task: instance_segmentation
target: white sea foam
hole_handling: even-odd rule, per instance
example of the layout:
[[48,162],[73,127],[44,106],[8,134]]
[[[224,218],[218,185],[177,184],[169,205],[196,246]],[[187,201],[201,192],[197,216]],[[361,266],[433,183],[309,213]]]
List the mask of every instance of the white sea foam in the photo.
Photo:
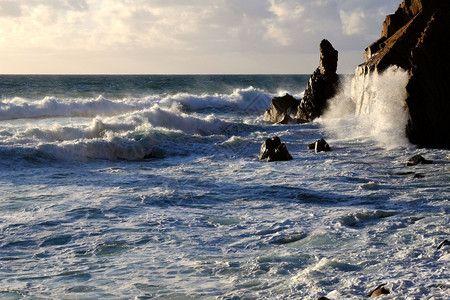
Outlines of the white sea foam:
[[18,98],[3,100],[0,104],[0,120],[11,120],[23,118],[37,118],[60,117],[85,117],[108,116],[123,114],[129,112],[146,108],[154,102],[154,98],[150,97],[142,99],[125,99],[119,102],[106,99],[102,95],[94,99],[62,99],[51,97],[46,97],[39,101],[31,101],[26,99]]
[[[63,117],[6,120],[0,122],[0,177],[1,189],[0,252],[2,268],[0,294],[6,298],[67,298],[107,299],[190,298],[313,299],[326,295],[331,299],[362,299],[379,283],[386,283],[391,295],[383,296],[390,299],[425,298],[448,299],[448,248],[437,249],[438,244],[449,237],[449,163],[448,150],[397,148],[387,151],[374,145],[370,131],[355,131],[356,141],[346,136],[356,126],[362,130],[361,119],[342,114],[307,124],[291,125],[244,125],[251,116],[240,114],[241,109],[226,102],[218,103],[210,109],[189,110],[177,101],[159,102],[169,96],[165,94],[152,99],[138,98],[147,106],[118,114],[79,118]],[[279,135],[295,159],[288,162],[267,163],[257,159],[261,144],[266,138]],[[323,125],[342,133],[342,139],[333,141],[332,152],[316,153],[305,148],[308,143],[327,134]],[[435,162],[429,165],[405,167],[403,162],[418,153]],[[418,171],[426,177],[413,178]],[[146,160],[153,155],[164,159]],[[127,105],[135,100],[122,99]]]
[[179,106],[184,110],[191,111],[198,111],[204,109],[224,109],[222,108],[234,109],[249,114],[258,114],[269,107],[272,95],[253,87],[249,87],[244,89],[236,89],[230,94],[203,94],[199,95],[187,93],[178,93],[171,95],[167,95],[163,97],[159,95],[152,95],[140,98],[124,98],[120,100],[113,100],[107,99],[102,96],[96,98],[76,99],[67,99],[51,97],[46,97],[39,101],[32,101],[27,99],[19,98],[5,99],[0,102],[0,120],[11,120],[25,118],[77,117],[113,116],[147,109],[158,103],[160,107],[170,109]]
[[221,134],[227,123],[224,122],[214,117],[214,115],[210,115],[205,118],[195,117],[173,109],[168,109],[162,108],[158,105],[156,105],[150,109],[143,112],[144,117],[148,120],[148,122],[152,127],[173,130],[178,130],[185,133],[192,134],[206,135]]
[[172,106],[174,102],[181,104],[184,109],[191,111],[196,111],[204,109],[223,108],[232,108],[250,112],[259,112],[263,111],[269,107],[272,95],[253,87],[249,87],[244,89],[236,89],[230,94],[211,94],[213,95],[206,94],[198,95],[186,93],[179,93],[174,95],[170,95],[164,98],[160,103],[162,105],[168,107]]
[[[192,142],[192,138],[203,136],[239,134],[246,130],[246,125],[231,124],[223,121],[211,114],[206,116],[196,115],[189,115],[178,110],[176,105],[170,108],[161,107],[155,103],[151,108],[136,112],[111,117],[81,118],[71,121],[52,118],[30,123],[14,122],[16,125],[1,133],[3,145],[22,145],[28,147],[35,147],[46,155],[65,160],[77,160],[89,158],[137,160],[150,155],[157,156],[185,154],[190,152],[186,149]],[[169,148],[169,151],[160,151],[164,148]],[[190,153],[199,150],[191,149]]]

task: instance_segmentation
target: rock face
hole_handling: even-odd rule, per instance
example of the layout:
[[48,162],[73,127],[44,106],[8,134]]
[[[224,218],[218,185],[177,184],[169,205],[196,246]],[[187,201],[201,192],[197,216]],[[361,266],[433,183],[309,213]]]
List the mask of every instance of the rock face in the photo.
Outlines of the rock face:
[[321,152],[327,152],[331,151],[331,149],[328,143],[322,138],[323,139],[318,140],[315,142],[308,145],[308,149],[313,150],[315,150],[316,153]]
[[[411,142],[421,147],[450,148],[450,59],[450,53],[448,47],[443,47],[449,43],[450,15],[450,10],[447,6],[447,11],[434,13],[427,25],[427,26],[414,49],[412,50],[411,59],[412,63],[409,82],[406,87],[408,96],[406,102],[409,112],[409,120],[407,128],[407,133]],[[450,1],[441,1],[447,3]]]
[[258,157],[261,161],[265,159],[270,162],[273,161],[279,161],[292,160],[292,156],[289,153],[287,149],[285,144],[281,142],[280,137],[276,136],[268,139],[262,144],[261,148],[260,153]]
[[380,39],[365,49],[364,56],[365,62],[357,67],[352,84],[352,99],[356,105],[356,114],[370,113],[371,102],[373,95],[371,88],[378,74],[393,64],[409,71],[409,81],[406,87],[407,97],[405,104],[409,118],[406,132],[411,142],[421,147],[429,147],[450,148],[450,103],[448,95],[450,94],[450,75],[448,71],[450,67],[450,53],[445,46],[448,42],[448,28],[450,28],[450,1],[436,0],[403,0],[395,14],[387,16],[383,24],[383,29]]
[[338,51],[334,49],[330,42],[325,39],[320,42],[320,61],[319,66],[312,75],[305,91],[304,96],[298,107],[296,118],[303,122],[308,122],[322,115],[327,106],[327,100],[335,96],[341,88],[340,80],[336,72],[337,68],[338,55]]
[[296,123],[294,119],[299,101],[287,93],[284,97],[275,97],[272,99],[270,109],[267,109],[264,114],[264,120],[273,123],[285,124],[292,123]]

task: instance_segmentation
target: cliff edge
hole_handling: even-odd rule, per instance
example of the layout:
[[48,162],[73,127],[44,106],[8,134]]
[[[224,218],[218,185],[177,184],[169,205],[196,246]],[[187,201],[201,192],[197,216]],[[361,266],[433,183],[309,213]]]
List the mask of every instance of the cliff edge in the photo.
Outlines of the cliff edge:
[[406,87],[407,97],[405,104],[408,114],[408,121],[406,132],[410,141],[420,147],[445,148],[450,148],[450,75],[450,54],[447,48],[448,40],[448,31],[450,27],[450,1],[436,0],[404,0],[394,14],[387,16],[383,24],[383,30],[380,38],[364,50],[364,63],[356,68],[354,78],[352,82],[352,99],[356,105],[356,114],[362,114],[371,113],[371,99],[374,92],[371,87],[379,74],[393,64],[409,71],[409,80]]

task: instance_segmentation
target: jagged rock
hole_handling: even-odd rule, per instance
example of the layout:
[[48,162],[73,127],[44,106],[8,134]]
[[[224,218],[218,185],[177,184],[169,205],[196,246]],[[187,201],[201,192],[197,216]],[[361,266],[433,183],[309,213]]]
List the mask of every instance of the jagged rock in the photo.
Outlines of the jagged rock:
[[275,137],[267,139],[262,145],[260,151],[260,153],[258,157],[260,160],[267,159],[267,161],[271,162],[272,161],[279,161],[292,160],[292,156],[289,153],[287,149],[285,144],[281,142],[280,138],[276,135]]
[[426,160],[423,156],[419,155],[415,155],[409,159],[406,163],[406,166],[413,166],[419,164],[430,164],[434,161],[430,160]]
[[[407,134],[411,142],[421,147],[446,148],[450,148],[450,103],[449,99],[450,91],[450,75],[449,71],[450,67],[450,55],[448,47],[443,45],[448,45],[449,38],[448,33],[450,26],[450,9],[447,11],[434,13],[427,25],[427,26],[412,52],[411,57],[411,65],[410,80],[406,87],[407,95],[406,104],[409,111],[409,119],[407,129]],[[441,1],[448,3],[450,1]]]
[[292,123],[297,123],[291,116],[295,116],[299,102],[299,101],[292,96],[288,94],[284,96],[280,97],[275,97],[272,99],[270,109],[267,109],[264,114],[264,120],[273,123],[285,124]]
[[380,285],[370,293],[369,292],[368,297],[373,298],[375,298],[384,294],[390,294],[390,291],[384,287],[387,284],[382,284]]
[[340,80],[336,72],[337,68],[338,55],[338,51],[334,49],[330,42],[325,39],[320,42],[320,61],[319,66],[312,75],[309,81],[302,100],[301,100],[297,111],[296,118],[303,122],[308,122],[322,115],[327,106],[327,100],[335,96],[341,88]]
[[448,42],[448,28],[450,28],[450,1],[434,0],[404,0],[395,13],[387,16],[383,24],[382,37],[364,50],[364,58],[365,62],[356,68],[352,86],[351,97],[356,106],[356,115],[370,113],[373,91],[371,87],[379,74],[390,66],[395,65],[410,72],[409,82],[406,87],[407,97],[405,104],[409,118],[406,132],[410,141],[422,147],[450,148],[450,102],[448,98],[450,91],[450,75],[448,71],[450,67],[450,54],[446,46]]
[[315,141],[315,142],[308,145],[308,149],[312,150],[314,149],[316,153],[321,152],[326,152],[331,151],[331,149],[328,143],[322,138],[322,139]]

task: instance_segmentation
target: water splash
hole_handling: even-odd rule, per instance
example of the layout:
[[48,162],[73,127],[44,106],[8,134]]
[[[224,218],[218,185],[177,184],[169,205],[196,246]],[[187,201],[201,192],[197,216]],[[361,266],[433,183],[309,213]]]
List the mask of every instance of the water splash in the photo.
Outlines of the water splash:
[[[406,86],[409,76],[408,72],[396,66],[391,66],[382,73],[374,72],[368,75],[363,76],[371,78],[362,80],[355,77],[352,81],[352,96],[348,95],[349,89],[349,81],[345,83],[344,91],[331,100],[329,107],[322,119],[328,129],[334,135],[341,139],[371,138],[378,144],[388,149],[408,145],[405,130],[408,117],[404,102],[406,98]],[[364,83],[365,85],[363,94],[355,95],[355,85],[359,82]],[[371,84],[367,84],[368,79]]]

